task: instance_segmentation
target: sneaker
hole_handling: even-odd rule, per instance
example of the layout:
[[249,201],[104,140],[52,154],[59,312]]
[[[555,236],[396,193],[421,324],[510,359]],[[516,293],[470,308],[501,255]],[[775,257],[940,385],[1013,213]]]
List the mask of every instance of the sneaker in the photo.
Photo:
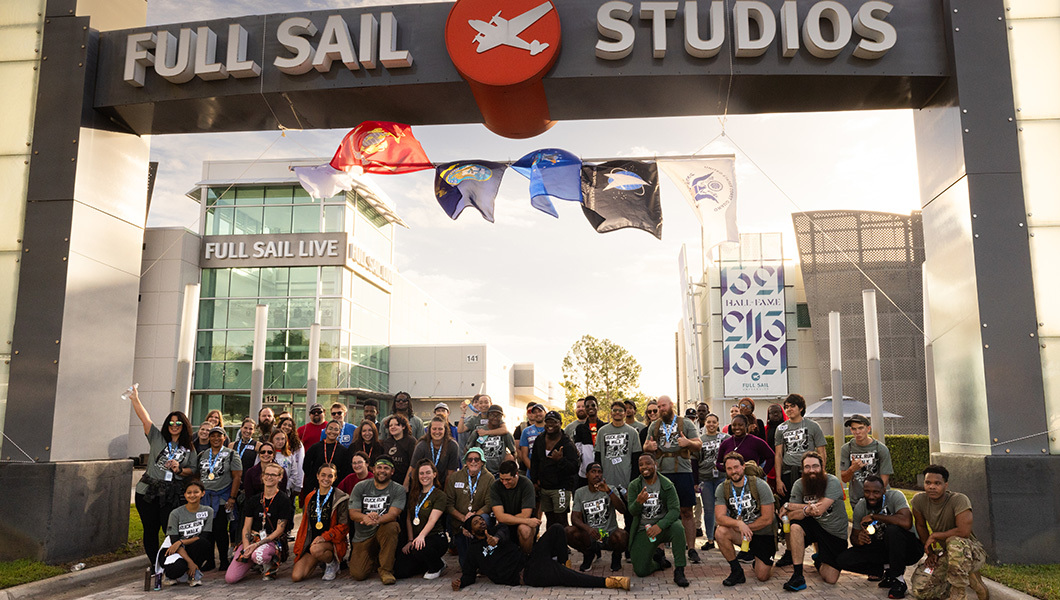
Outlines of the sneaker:
[[321,580],[327,581],[331,581],[335,579],[339,571],[340,567],[338,560],[334,560],[326,564],[324,574]]
[[[888,589],[893,587],[898,582],[897,578],[886,576],[879,580],[878,587],[882,589]],[[869,578],[869,581],[876,581],[870,578]]]
[[392,572],[381,570],[380,568],[379,572],[380,578],[383,585],[392,585],[396,583],[396,579]]
[[906,597],[907,587],[906,582],[894,580],[894,585],[890,589],[888,594],[888,598],[895,599],[900,599]]
[[165,586],[172,586],[177,584],[179,582],[175,579],[171,579],[167,577],[163,577],[162,581],[162,585]]
[[790,591],[799,591],[804,590],[808,587],[804,578],[805,577],[793,575],[783,586],[783,589]]
[[684,567],[676,567],[674,571],[673,579],[674,583],[681,587],[689,587],[689,582],[684,573]]
[[729,577],[723,580],[723,586],[730,587],[747,582],[742,568],[738,570],[732,570]]
[[271,581],[273,580],[278,569],[278,562],[275,558],[266,565],[262,566],[262,581]]
[[609,589],[622,589],[627,591],[630,590],[630,578],[626,577],[610,576],[605,579],[605,587]]
[[622,553],[618,551],[612,551],[611,563],[610,568],[612,572],[616,572],[622,570]]
[[440,569],[434,572],[428,572],[424,574],[423,578],[427,580],[431,580],[439,578],[446,570],[446,567],[443,565]]
[[583,553],[583,561],[579,568],[581,572],[588,571],[591,567],[596,557],[596,554],[594,550],[592,550]]
[[702,562],[699,556],[697,551],[693,548],[688,550],[688,559],[694,564],[699,564]]
[[197,587],[202,585],[203,574],[201,570],[196,571],[195,575],[189,579],[188,583],[189,587]]
[[709,551],[714,549],[715,548],[714,541],[712,540],[707,540],[700,548],[700,550],[705,551]]
[[661,548],[657,548],[653,556],[654,561],[658,564],[660,570],[665,570],[670,568],[673,564],[665,557],[665,553]]
[[774,565],[779,568],[790,566],[793,564],[792,555],[788,549]]
[[742,551],[737,554],[737,560],[744,563],[754,563],[754,555],[750,552],[744,552]]

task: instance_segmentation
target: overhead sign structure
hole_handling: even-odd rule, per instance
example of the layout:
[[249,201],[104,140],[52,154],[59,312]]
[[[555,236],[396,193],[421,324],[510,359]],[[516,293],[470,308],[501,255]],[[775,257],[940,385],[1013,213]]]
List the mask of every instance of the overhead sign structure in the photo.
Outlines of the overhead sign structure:
[[729,397],[752,396],[783,396],[788,394],[788,372],[786,338],[784,277],[782,264],[721,268],[721,318],[723,357],[724,394]]

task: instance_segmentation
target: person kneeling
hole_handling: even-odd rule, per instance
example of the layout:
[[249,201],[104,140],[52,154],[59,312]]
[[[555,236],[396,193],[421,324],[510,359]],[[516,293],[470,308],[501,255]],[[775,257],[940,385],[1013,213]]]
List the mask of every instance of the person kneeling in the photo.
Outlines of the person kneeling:
[[757,579],[764,582],[771,576],[774,555],[776,551],[776,529],[774,525],[774,497],[768,485],[763,479],[745,474],[745,458],[737,452],[729,452],[724,456],[723,463],[727,479],[715,489],[715,504],[716,540],[721,553],[730,566],[730,575],[721,583],[730,587],[747,581],[733,544],[739,545],[754,556],[754,571]]
[[161,569],[165,576],[163,584],[172,585],[179,582],[187,582],[191,587],[201,585],[202,573],[199,567],[213,556],[212,536],[214,515],[213,508],[200,504],[206,490],[197,479],[189,483],[184,493],[186,504],[173,510],[168,517],[167,536],[157,557],[156,570]]
[[472,514],[462,525],[473,536],[467,559],[467,566],[459,577],[452,581],[452,590],[457,591],[474,584],[479,572],[487,576],[494,584],[514,586],[521,583],[534,587],[548,587],[557,586],[591,588],[630,589],[629,577],[599,577],[577,572],[564,565],[568,561],[569,551],[563,525],[551,526],[534,544],[530,554],[524,554],[519,544],[511,539],[510,527],[492,521],[488,515]]
[[448,540],[445,533],[444,511],[448,503],[447,499],[438,482],[436,466],[431,459],[421,459],[415,468],[409,497],[411,510],[406,511],[406,529],[409,540],[396,556],[395,575],[399,580],[422,574],[424,579],[435,579],[441,576],[445,568],[445,564],[442,558],[448,550]]
[[348,527],[347,495],[333,486],[339,469],[330,462],[317,467],[318,487],[307,495],[303,513],[294,548],[295,562],[292,572],[292,580],[296,583],[307,578],[319,564],[325,565],[325,571],[322,579],[326,581],[334,580],[338,573],[340,565],[339,559],[346,554]]
[[600,463],[593,462],[587,466],[587,478],[588,484],[575,491],[573,499],[572,526],[565,528],[570,547],[583,553],[584,560],[579,570],[587,571],[604,548],[612,550],[611,565],[611,572],[620,571],[622,556],[627,547],[628,533],[617,526],[616,511],[626,513],[626,505],[617,489],[609,486],[603,479],[603,469]]
[[394,566],[400,529],[398,519],[406,504],[406,489],[392,479],[395,464],[387,457],[378,457],[373,467],[373,478],[359,483],[354,487],[349,503],[349,518],[354,523],[349,564],[351,577],[358,581],[363,581],[377,569],[383,585],[395,584]]
[[243,579],[253,567],[261,568],[264,581],[272,580],[280,564],[285,561],[288,553],[287,540],[288,525],[293,522],[294,506],[291,499],[278,487],[285,473],[284,467],[272,462],[265,464],[261,477],[264,485],[264,491],[248,499],[245,504],[242,537],[243,543],[236,548],[225,578],[227,583],[235,583]]
[[848,523],[843,501],[843,491],[840,479],[824,471],[824,458],[814,450],[804,453],[801,464],[802,476],[793,484],[788,502],[781,508],[781,516],[790,518],[790,541],[794,571],[792,577],[784,585],[784,590],[799,591],[806,588],[802,565],[807,545],[815,543],[819,546],[815,566],[824,583],[835,584],[840,576],[838,557],[847,547],[846,533]]
[[633,516],[631,528],[630,553],[634,571],[638,577],[647,577],[656,571],[665,569],[670,566],[660,545],[671,541],[675,565],[673,581],[681,587],[687,587],[689,583],[683,571],[686,565],[685,534],[681,522],[680,504],[675,486],[664,476],[657,473],[655,459],[651,454],[642,454],[638,461],[640,476],[629,485],[629,512]]

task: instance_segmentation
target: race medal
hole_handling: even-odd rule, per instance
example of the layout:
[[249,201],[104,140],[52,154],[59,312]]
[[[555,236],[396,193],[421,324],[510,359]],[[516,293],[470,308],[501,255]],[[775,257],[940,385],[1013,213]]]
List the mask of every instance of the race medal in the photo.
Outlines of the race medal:
[[470,503],[469,502],[468,508],[469,509],[467,509],[469,513],[472,512],[473,508],[472,504]]
[[315,528],[318,530],[322,530],[323,528],[323,524],[322,522],[318,522],[315,524]]
[[212,481],[213,480],[215,479],[215,475],[214,473],[210,473],[208,477],[208,479]]
[[258,532],[259,538],[260,540],[264,540],[267,536],[267,532],[263,529]]
[[414,518],[412,522],[414,526],[419,526],[420,524],[420,520],[417,516],[416,518]]

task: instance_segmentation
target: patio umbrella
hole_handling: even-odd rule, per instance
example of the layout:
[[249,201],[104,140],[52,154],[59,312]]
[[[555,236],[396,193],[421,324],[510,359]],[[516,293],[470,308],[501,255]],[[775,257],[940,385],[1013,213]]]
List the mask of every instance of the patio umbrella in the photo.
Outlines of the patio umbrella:
[[[820,401],[808,406],[804,417],[817,419],[832,418],[832,396],[827,396]],[[870,406],[866,403],[854,400],[852,397],[844,396],[843,399],[842,409],[844,418],[848,418],[856,414],[867,416],[871,414]],[[884,418],[903,418],[902,416],[888,411],[884,411]]]

